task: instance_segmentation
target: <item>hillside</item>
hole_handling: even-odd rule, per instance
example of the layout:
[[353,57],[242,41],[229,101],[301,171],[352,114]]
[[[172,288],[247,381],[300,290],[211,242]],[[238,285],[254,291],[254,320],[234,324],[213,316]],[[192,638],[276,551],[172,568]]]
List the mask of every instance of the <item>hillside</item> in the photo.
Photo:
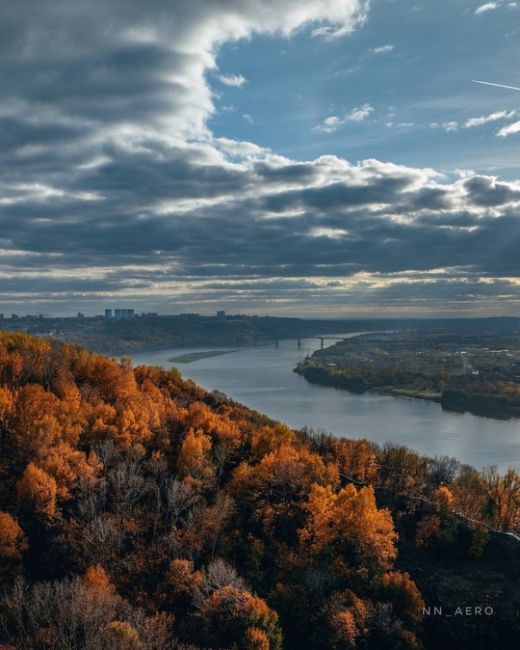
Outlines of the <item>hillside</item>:
[[[130,366],[74,346],[20,334],[0,333],[0,586],[3,594],[0,609],[0,647],[4,649],[179,649],[232,648],[247,650],[310,649],[511,648],[520,633],[520,545],[509,533],[520,526],[520,477],[512,470],[502,477],[492,469],[482,473],[447,458],[427,459],[405,448],[293,431],[216,393],[207,393],[172,370]],[[485,613],[456,615],[456,607],[487,608]],[[443,615],[425,614],[423,607],[444,606]]]
[[105,319],[101,317],[64,318],[52,317],[43,318],[27,316],[0,320],[1,328],[44,337],[50,337],[69,343],[74,343],[93,351],[108,354],[129,354],[137,352],[172,348],[218,346],[230,347],[260,345],[273,345],[276,340],[323,336],[329,334],[397,330],[424,330],[431,331],[447,329],[455,333],[472,333],[476,335],[517,336],[520,329],[520,318],[442,319],[349,319],[345,320],[290,318],[265,316],[231,315],[223,317],[207,316],[196,314],[179,314],[170,316],[141,315],[129,320]]

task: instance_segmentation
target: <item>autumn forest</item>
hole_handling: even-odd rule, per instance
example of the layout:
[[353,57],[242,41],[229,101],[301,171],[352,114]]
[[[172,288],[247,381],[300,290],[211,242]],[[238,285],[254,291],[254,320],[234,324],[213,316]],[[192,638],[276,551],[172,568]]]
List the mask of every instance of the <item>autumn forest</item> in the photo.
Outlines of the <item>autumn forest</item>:
[[[317,649],[397,649],[461,647],[460,639],[477,647],[505,647],[520,631],[517,618],[520,596],[510,577],[520,574],[516,532],[520,527],[520,476],[511,470],[502,476],[492,467],[479,471],[449,458],[427,458],[399,445],[376,446],[365,440],[340,439],[310,431],[294,431],[216,393],[208,393],[173,371],[118,362],[75,346],[18,334],[0,333],[0,648],[5,649],[138,649],[147,650],[221,648],[244,650]],[[483,604],[494,610],[493,624],[475,619],[446,626],[426,612],[441,599],[458,604]]]

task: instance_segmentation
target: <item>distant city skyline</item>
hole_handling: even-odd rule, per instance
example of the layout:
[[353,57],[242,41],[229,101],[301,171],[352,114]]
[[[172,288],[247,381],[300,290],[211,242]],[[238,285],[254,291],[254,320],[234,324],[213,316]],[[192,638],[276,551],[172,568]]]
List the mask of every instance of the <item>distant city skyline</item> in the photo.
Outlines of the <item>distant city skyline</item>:
[[100,314],[117,304],[141,312],[213,314],[217,312],[330,317],[399,317],[520,315],[520,157],[519,3],[464,0],[307,0],[223,0],[217,4],[201,0],[107,0],[103,2],[57,0],[1,2],[0,29],[0,313]]

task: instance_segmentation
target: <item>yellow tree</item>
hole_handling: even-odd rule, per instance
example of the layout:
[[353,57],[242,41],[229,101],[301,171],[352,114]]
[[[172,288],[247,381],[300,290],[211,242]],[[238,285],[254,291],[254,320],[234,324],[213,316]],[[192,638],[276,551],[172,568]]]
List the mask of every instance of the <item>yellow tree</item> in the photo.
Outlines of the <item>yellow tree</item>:
[[257,429],[253,432],[251,442],[251,452],[256,459],[260,460],[269,453],[277,450],[283,446],[293,446],[297,435],[285,425],[280,423],[272,425],[268,425]]
[[398,613],[400,617],[410,623],[416,623],[420,621],[423,615],[424,602],[420,592],[408,573],[392,572],[388,572],[383,576],[381,586],[382,596],[390,601]]
[[55,479],[50,476],[43,470],[33,463],[30,463],[26,468],[23,475],[18,484],[18,497],[21,505],[27,508],[47,517],[54,517],[56,514],[56,509],[57,485]]
[[40,451],[56,444],[62,440],[62,428],[58,418],[58,414],[60,407],[60,400],[53,394],[45,390],[39,385],[28,385],[19,389],[16,393],[14,406],[11,416],[8,420],[8,426],[13,436],[17,456],[22,459],[32,460],[38,457]]
[[211,440],[201,429],[190,429],[186,435],[182,443],[177,460],[177,470],[180,478],[188,478],[199,484],[205,483],[212,480],[214,475],[214,468],[211,462],[211,455],[212,445]]
[[381,568],[389,568],[397,554],[396,543],[397,537],[390,512],[385,509],[378,509],[373,488],[365,487],[358,490],[353,485],[349,485],[336,493],[328,486],[313,485],[308,501],[305,506],[308,514],[306,525],[299,533],[300,541],[313,553],[318,553],[326,547],[333,547],[337,554],[357,563],[363,564],[371,562]]
[[438,508],[441,513],[445,514],[450,511],[452,507],[454,498],[453,494],[449,488],[445,485],[440,485],[435,492],[434,498]]
[[12,517],[9,513],[0,511],[0,559],[4,561],[9,560],[19,560],[24,552],[27,548],[25,534],[15,518]]
[[61,443],[47,450],[42,450],[38,463],[39,467],[44,470],[47,474],[55,479],[57,488],[57,497],[60,499],[66,499],[70,497],[79,480],[81,480],[86,484],[94,485],[96,475],[102,467],[102,465],[94,451],[87,456],[84,452],[72,448],[68,443]]
[[263,632],[269,643],[267,647],[273,650],[280,650],[282,641],[282,636],[276,612],[270,609],[264,600],[244,590],[229,585],[216,590],[206,599],[202,603],[200,610],[206,631],[207,637],[213,641],[217,647],[227,647],[252,648],[245,643],[254,639],[258,646],[262,636],[252,632],[252,627]]
[[354,478],[360,481],[370,482],[374,479],[377,473],[377,451],[376,447],[365,439],[357,440],[340,439],[334,442],[334,449],[340,473],[345,476]]
[[277,449],[265,455],[257,465],[241,464],[235,471],[232,483],[232,490],[249,499],[259,499],[273,503],[293,501],[307,496],[313,484],[325,485],[330,484],[335,486],[339,480],[336,465],[324,463],[320,456],[312,453],[304,448],[299,449],[288,444],[284,444]]

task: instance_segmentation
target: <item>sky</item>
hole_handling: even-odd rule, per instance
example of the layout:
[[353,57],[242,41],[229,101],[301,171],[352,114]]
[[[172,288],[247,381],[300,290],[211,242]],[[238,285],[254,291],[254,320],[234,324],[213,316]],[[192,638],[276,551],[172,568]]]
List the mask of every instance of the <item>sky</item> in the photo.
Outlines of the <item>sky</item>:
[[139,311],[214,313],[218,309],[241,313],[333,317],[520,315],[520,1],[441,0],[275,0],[0,0],[0,313],[99,314],[106,307],[132,307]]

